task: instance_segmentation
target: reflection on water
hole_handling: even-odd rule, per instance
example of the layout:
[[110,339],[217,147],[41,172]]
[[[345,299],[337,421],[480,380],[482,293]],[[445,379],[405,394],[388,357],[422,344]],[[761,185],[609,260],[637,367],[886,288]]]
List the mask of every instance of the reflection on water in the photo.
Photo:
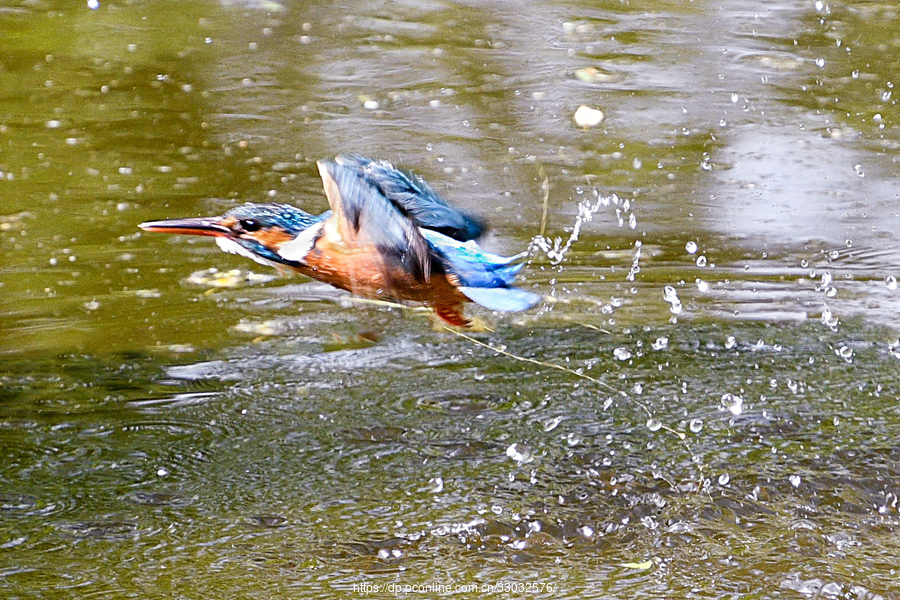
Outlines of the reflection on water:
[[[9,597],[163,595],[347,597],[365,585],[449,583],[459,596],[616,597],[756,596],[878,598],[896,597],[900,482],[896,375],[900,212],[891,176],[897,171],[896,8],[889,2],[642,2],[453,4],[413,1],[325,6],[296,2],[168,2],[77,4],[50,0],[0,8],[0,351],[5,359],[0,374],[0,589]],[[222,211],[242,201],[286,200],[317,213],[325,208],[314,160],[347,151],[360,152],[413,168],[456,204],[492,222],[484,246],[506,254],[532,247],[522,284],[547,297],[539,309],[520,315],[479,314],[489,328],[465,338],[435,328],[425,312],[361,303],[316,282],[274,280],[202,239],[142,237],[139,221]],[[600,126],[580,130],[571,117],[582,104],[606,113]]]

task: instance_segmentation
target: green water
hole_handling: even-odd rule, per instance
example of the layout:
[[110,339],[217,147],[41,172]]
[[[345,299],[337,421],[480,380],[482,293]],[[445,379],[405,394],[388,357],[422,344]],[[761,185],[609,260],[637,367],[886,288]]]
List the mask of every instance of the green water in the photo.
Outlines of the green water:
[[[0,596],[7,598],[399,598],[900,598],[900,444],[897,374],[900,331],[897,72],[900,13],[891,2],[399,2],[334,4],[102,0],[95,11],[82,2],[13,2],[0,5],[0,484]],[[521,283],[547,299],[531,312],[505,316],[469,308],[490,329],[459,336],[436,327],[423,311],[362,304],[326,286],[300,279],[246,278],[272,274],[201,239],[140,233],[137,222],[218,213],[242,201],[284,200],[314,213],[327,208],[314,161],[341,152],[359,152],[412,168],[451,201],[492,223],[482,245],[501,254],[532,249]],[[582,130],[571,117],[582,103],[606,113],[599,127]]]

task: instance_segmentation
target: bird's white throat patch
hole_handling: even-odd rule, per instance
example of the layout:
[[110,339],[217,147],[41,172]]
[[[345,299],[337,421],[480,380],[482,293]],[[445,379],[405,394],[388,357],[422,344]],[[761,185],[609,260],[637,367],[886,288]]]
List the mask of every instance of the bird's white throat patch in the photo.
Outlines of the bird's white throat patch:
[[279,267],[278,263],[267,260],[251,252],[233,240],[225,237],[216,237],[216,243],[221,250],[225,252],[239,255],[251,259],[261,265],[273,267]]

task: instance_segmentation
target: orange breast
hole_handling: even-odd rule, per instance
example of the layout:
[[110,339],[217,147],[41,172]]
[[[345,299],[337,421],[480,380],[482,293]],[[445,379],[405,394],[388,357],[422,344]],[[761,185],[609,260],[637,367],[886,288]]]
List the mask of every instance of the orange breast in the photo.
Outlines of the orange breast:
[[[300,273],[363,297],[421,302],[432,307],[443,309],[438,313],[452,323],[451,313],[458,312],[460,305],[468,299],[458,291],[445,274],[436,272],[426,281],[417,278],[401,269],[387,265],[375,246],[350,248],[329,242],[324,237],[319,239],[305,260],[307,264],[298,268]],[[466,321],[460,316],[459,320]]]

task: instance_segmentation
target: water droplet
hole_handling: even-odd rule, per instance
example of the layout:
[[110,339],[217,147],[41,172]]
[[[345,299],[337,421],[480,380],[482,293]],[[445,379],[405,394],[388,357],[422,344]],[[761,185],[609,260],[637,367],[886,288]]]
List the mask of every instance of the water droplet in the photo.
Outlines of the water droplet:
[[582,436],[576,433],[572,432],[566,436],[566,442],[568,446],[572,447],[576,446],[581,443],[583,439]]
[[888,289],[892,291],[897,290],[898,286],[896,277],[890,275],[885,278],[885,282]]
[[743,401],[742,397],[738,395],[734,395],[730,393],[726,393],[721,398],[721,406],[731,412],[735,416],[739,416],[742,412],[743,406]]
[[825,59],[820,57],[815,60],[815,64],[819,67],[821,68],[825,67],[826,63]]
[[549,432],[553,430],[560,424],[563,419],[563,416],[558,416],[544,422],[543,427],[545,432]]
[[860,178],[865,177],[865,174],[862,169],[861,164],[858,164],[854,165],[854,170],[857,175],[857,176],[862,177]]
[[594,530],[589,526],[585,525],[578,529],[578,531],[583,537],[588,538],[592,537],[594,534]]
[[534,455],[526,448],[517,443],[514,443],[507,448],[506,453],[507,456],[521,465],[529,463],[534,460]]
[[646,424],[649,430],[655,432],[662,428],[662,424],[660,420],[653,418],[649,418]]
[[675,315],[682,314],[683,308],[676,291],[674,287],[670,285],[666,285],[664,288],[664,300],[672,305],[670,307],[670,312]]
[[842,346],[838,351],[839,356],[845,359],[849,359],[853,356],[853,351],[850,347],[846,346]]
[[737,103],[739,100],[739,95],[736,93],[731,93],[731,94],[730,98],[732,103]]
[[793,487],[797,488],[800,486],[801,482],[801,477],[798,475],[794,474],[789,477],[789,481]]
[[686,251],[690,254],[694,254],[698,251],[698,247],[697,243],[693,241],[690,241],[686,243],[685,247]]
[[730,481],[730,477],[728,473],[723,473],[719,475],[718,480],[719,485],[724,486],[728,485]]
[[858,79],[860,73],[858,69],[856,69],[852,71],[851,76],[854,79]]
[[815,0],[814,3],[814,7],[817,12],[821,12],[825,9],[825,4],[823,0]]
[[697,258],[696,263],[698,267],[705,267],[707,264],[707,258],[702,255]]
[[736,347],[736,340],[734,336],[728,336],[726,339],[725,344],[725,348],[730,350]]
[[631,351],[623,347],[619,347],[614,350],[614,355],[617,360],[624,361],[630,359],[633,355]]
[[808,260],[804,259],[802,260],[801,260],[800,264],[802,268],[807,268],[809,264]]
[[697,278],[696,282],[698,290],[702,293],[707,293],[710,289],[710,284],[704,280]]
[[156,473],[158,477],[163,477],[167,476],[169,473],[168,469],[163,468],[159,468]]
[[439,493],[443,491],[444,487],[443,481],[441,477],[436,477],[429,480],[429,488],[432,493]]
[[668,338],[664,337],[658,337],[650,346],[655,350],[663,350],[667,348],[668,344]]
[[689,428],[691,432],[696,434],[701,432],[703,428],[703,420],[696,418],[691,420],[689,424]]

